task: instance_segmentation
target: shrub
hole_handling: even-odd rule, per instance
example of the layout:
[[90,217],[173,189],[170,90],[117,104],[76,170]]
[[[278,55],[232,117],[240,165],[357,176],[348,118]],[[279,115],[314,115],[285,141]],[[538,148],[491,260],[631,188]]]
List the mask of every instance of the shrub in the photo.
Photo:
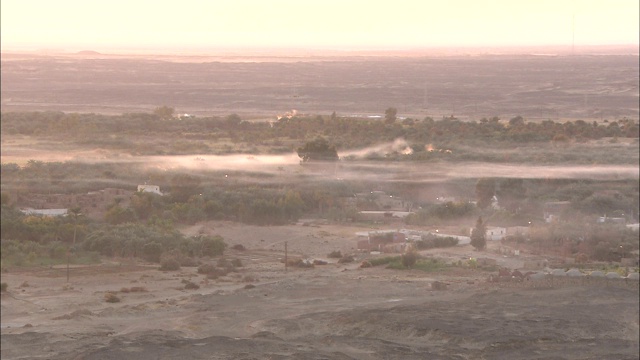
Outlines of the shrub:
[[229,273],[229,269],[223,268],[218,268],[211,264],[202,264],[198,269],[198,273],[202,274],[206,274],[208,279],[217,279],[218,277],[227,275]]
[[360,268],[367,268],[372,267],[372,266],[371,262],[370,262],[366,260],[365,260],[361,262]]
[[175,271],[180,269],[180,262],[174,257],[165,257],[161,259],[160,264],[160,270],[163,271]]
[[447,267],[446,263],[440,260],[436,259],[418,259],[413,267],[414,268],[423,271],[428,271],[426,272],[434,271],[438,271],[442,269]]
[[148,261],[158,263],[163,250],[162,244],[155,242],[151,242],[144,245],[142,249],[143,258]]
[[400,256],[385,256],[387,257],[382,257],[370,259],[368,260],[371,265],[373,266],[377,266],[391,263],[400,260]]
[[211,237],[207,236],[200,237],[202,244],[202,256],[218,256],[223,255],[224,251],[227,246],[222,237],[218,236]]
[[250,275],[245,275],[242,280],[244,282],[252,282],[257,281],[257,278],[254,277]]
[[333,251],[327,255],[329,256],[327,257],[332,258],[337,258],[339,259],[343,257],[341,251]]
[[214,265],[210,264],[203,264],[198,267],[197,272],[201,274],[208,274],[212,273],[216,271],[216,267]]
[[240,251],[245,251],[246,249],[243,245],[239,244],[237,244],[232,246],[232,249]]
[[224,258],[220,258],[217,262],[217,267],[228,269],[234,268],[233,267],[232,263]]
[[181,254],[179,257],[180,266],[185,267],[195,267],[199,265],[199,261],[191,257],[187,256],[185,256]]
[[104,297],[106,302],[111,303],[116,303],[121,301],[119,297],[118,297],[113,293],[109,292],[104,295]]
[[8,285],[8,283],[4,282],[3,281],[0,285],[0,291],[3,292],[7,291]]
[[243,265],[241,259],[237,258],[236,258],[231,261],[231,265],[234,267],[243,267]]
[[185,285],[184,289],[189,290],[195,290],[200,288],[200,286],[190,281],[187,281],[186,285]]
[[339,263],[341,264],[346,263],[350,263],[354,261],[355,261],[353,255],[345,255],[339,259],[338,262]]
[[411,250],[402,255],[402,256],[401,260],[404,267],[409,268],[413,267],[415,264],[419,256],[417,252],[412,250]]

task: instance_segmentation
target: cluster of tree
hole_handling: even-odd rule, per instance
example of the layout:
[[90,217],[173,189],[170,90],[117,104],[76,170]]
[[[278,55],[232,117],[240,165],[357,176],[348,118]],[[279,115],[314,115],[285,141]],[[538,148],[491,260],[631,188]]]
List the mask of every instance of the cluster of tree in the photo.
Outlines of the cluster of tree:
[[1,213],[0,241],[2,245],[2,254],[3,258],[12,256],[19,253],[26,255],[33,253],[32,257],[47,256],[54,259],[60,259],[69,251],[79,251],[92,252],[106,256],[112,256],[142,258],[152,261],[158,262],[162,253],[177,252],[188,257],[218,256],[223,254],[226,245],[220,236],[202,236],[186,237],[170,226],[159,226],[152,222],[144,223],[131,221],[115,225],[92,221],[82,216],[52,217],[32,216],[26,215],[9,205],[3,205]]
[[475,205],[467,201],[461,202],[450,202],[452,201],[441,204],[424,205],[425,207],[411,214],[405,218],[405,223],[413,225],[429,225],[437,223],[446,222],[453,220],[458,220],[470,217],[477,213],[477,209]]
[[451,237],[445,237],[430,235],[431,234],[422,236],[421,240],[416,241],[414,242],[415,246],[418,250],[424,250],[434,248],[440,248],[458,246],[458,239]]
[[[90,144],[144,154],[201,152],[210,153],[220,153],[238,151],[232,148],[226,150],[209,146],[212,140],[228,139],[237,144],[242,143],[253,146],[289,142],[289,146],[272,147],[272,151],[294,151],[301,141],[314,139],[319,136],[330,138],[336,147],[344,149],[362,147],[403,138],[412,143],[422,145],[415,148],[423,156],[435,156],[436,154],[424,152],[422,144],[462,141],[476,144],[489,142],[509,143],[564,142],[570,140],[578,141],[608,137],[620,137],[639,138],[639,125],[634,121],[626,118],[606,123],[588,122],[581,120],[562,122],[547,121],[537,122],[528,122],[520,116],[504,122],[497,118],[463,121],[448,116],[438,121],[428,117],[422,120],[406,119],[401,123],[396,122],[396,108],[389,108],[385,113],[385,121],[329,116],[318,116],[283,118],[273,122],[254,122],[242,121],[238,115],[232,114],[226,117],[201,117],[175,121],[171,108],[162,107],[151,113],[131,113],[114,116],[105,115],[52,112],[10,112],[2,113],[1,133],[57,138],[84,144]],[[133,141],[132,136],[139,140],[152,137],[170,139],[170,142]]]
[[337,161],[339,158],[335,146],[330,145],[328,141],[321,137],[319,137],[314,140],[306,143],[303,147],[298,148],[297,152],[299,157],[302,159],[302,162],[317,161]]
[[579,254],[585,254],[589,260],[604,261],[618,261],[625,257],[633,257],[632,252],[639,250],[638,233],[623,226],[608,224],[582,224],[567,222],[561,222],[543,226],[535,226],[530,229],[528,236],[532,249],[544,253],[549,253],[560,256],[569,257],[575,257]]

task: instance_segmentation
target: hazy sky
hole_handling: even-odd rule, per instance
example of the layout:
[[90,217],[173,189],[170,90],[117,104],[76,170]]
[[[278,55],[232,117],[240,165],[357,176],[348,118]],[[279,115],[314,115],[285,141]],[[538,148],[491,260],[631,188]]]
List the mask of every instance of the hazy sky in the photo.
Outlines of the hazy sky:
[[18,46],[30,48],[103,49],[113,47],[178,48],[248,47],[349,48],[353,49],[461,46],[488,46],[571,45],[575,35],[575,45],[639,44],[639,0],[341,0],[182,0],[178,1],[138,0],[1,0],[1,42],[3,50]]

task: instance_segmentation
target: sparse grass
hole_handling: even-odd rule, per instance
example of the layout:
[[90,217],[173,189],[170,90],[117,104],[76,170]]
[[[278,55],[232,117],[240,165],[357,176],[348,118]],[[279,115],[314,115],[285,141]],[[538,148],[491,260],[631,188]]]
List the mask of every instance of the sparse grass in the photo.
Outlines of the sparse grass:
[[383,257],[373,258],[368,260],[371,265],[373,266],[377,266],[387,264],[401,260],[401,256],[385,256],[387,257]]
[[137,286],[139,287],[135,287],[127,288],[125,287],[121,288],[120,292],[125,293],[145,292],[149,291],[144,287],[141,287]]
[[[410,268],[427,272],[440,271],[444,269],[448,266],[446,263],[441,260],[429,258],[427,259],[417,259],[415,264]],[[402,257],[399,256],[395,257],[391,257],[385,258],[388,260],[386,269],[387,268],[389,269],[400,270],[410,269],[404,265],[402,261]]]
[[418,259],[412,268],[428,272],[435,271],[440,271],[447,268],[447,264],[441,260],[435,259]]

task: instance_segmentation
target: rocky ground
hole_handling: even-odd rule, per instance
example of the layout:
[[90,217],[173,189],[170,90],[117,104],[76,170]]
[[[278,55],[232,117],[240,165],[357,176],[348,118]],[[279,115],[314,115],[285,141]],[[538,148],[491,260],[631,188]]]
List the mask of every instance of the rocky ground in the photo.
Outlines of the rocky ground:
[[[139,263],[122,259],[105,259],[101,265],[73,267],[67,283],[65,268],[11,269],[2,274],[2,281],[9,283],[9,291],[2,294],[2,359],[425,359],[637,359],[639,353],[638,284],[612,283],[592,283],[531,287],[487,282],[488,271],[456,268],[435,272],[358,267],[360,263],[340,264],[334,259],[327,259],[326,254],[334,250],[348,251],[357,240],[344,236],[354,230],[350,228],[299,226],[255,228],[225,223],[211,223],[184,230],[222,233],[230,244],[242,243],[246,251],[229,250],[224,257],[242,260],[243,268],[217,279],[208,279],[191,266],[174,272],[160,272],[157,265]],[[291,256],[323,258],[330,263],[307,269],[294,268],[284,269],[281,242],[287,239]],[[426,253],[450,259],[474,254],[469,246]],[[518,266],[518,260],[490,254],[506,265]],[[116,303],[105,302],[106,293],[112,293],[121,300]],[[432,285],[437,281],[447,284],[446,290],[435,290]],[[188,281],[199,285],[199,289],[184,289]],[[315,244],[302,249],[304,243]]]

